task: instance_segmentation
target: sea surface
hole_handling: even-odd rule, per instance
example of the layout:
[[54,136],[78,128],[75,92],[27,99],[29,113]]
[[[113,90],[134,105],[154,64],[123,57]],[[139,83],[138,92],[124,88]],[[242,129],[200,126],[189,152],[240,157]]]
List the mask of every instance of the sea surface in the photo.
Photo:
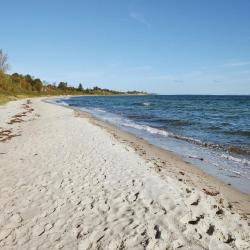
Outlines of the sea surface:
[[246,193],[250,194],[250,96],[186,96],[182,95],[178,96],[160,95],[149,95],[147,96],[90,96],[63,98],[54,100],[57,104],[69,106],[88,112],[100,119],[108,122],[124,130],[132,133],[154,144],[177,154],[185,160],[194,164],[202,169],[209,174],[214,176]]

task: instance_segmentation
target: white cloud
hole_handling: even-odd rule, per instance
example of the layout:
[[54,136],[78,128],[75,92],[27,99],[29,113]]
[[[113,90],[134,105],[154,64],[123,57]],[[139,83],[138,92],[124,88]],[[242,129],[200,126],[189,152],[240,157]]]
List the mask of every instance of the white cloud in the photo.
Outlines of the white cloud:
[[130,11],[130,17],[140,23],[148,27],[148,29],[151,25],[150,24],[146,19],[142,13],[132,11],[131,13]]

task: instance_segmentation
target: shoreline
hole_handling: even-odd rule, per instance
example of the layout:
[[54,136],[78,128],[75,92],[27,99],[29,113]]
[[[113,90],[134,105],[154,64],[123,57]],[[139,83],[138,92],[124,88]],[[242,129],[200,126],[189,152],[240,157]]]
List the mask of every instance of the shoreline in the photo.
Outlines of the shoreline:
[[[154,114],[156,108],[155,106],[158,99],[151,98],[141,99],[134,98],[122,99],[114,99],[108,96],[106,104],[105,99],[93,98],[95,99],[87,98],[81,98],[77,99],[71,98],[67,100],[62,98],[57,101],[51,101],[60,105],[67,106],[71,106],[83,111],[89,112],[96,118],[114,125],[121,129],[145,140],[150,143],[162,148],[179,156],[182,160],[187,161],[196,166],[209,175],[213,176],[225,183],[246,194],[250,195],[249,174],[249,167],[250,162],[246,153],[243,149],[237,153],[233,153],[233,150],[240,150],[241,146],[247,148],[247,143],[240,136],[231,138],[227,136],[227,129],[219,131],[219,125],[215,132],[210,132],[209,124],[207,130],[203,129],[204,121],[200,126],[194,122],[187,122],[188,118],[176,117],[174,117],[174,106],[170,108],[173,116],[171,119],[160,117],[160,114]],[[118,105],[117,110],[112,110],[110,103],[115,104],[121,101],[121,105],[125,105],[127,100],[132,109],[122,111],[125,108]],[[198,135],[189,135],[195,132],[194,127],[196,126],[199,131]],[[204,136],[210,137],[209,132],[211,133],[211,139],[200,139]],[[140,111],[137,115],[137,104]],[[229,145],[224,141],[229,140]],[[235,142],[230,145],[230,140]],[[237,137],[239,140],[237,145],[236,141]],[[149,118],[151,112],[153,117]],[[86,100],[86,107],[83,106]],[[220,143],[218,138],[222,138]],[[159,117],[156,120],[155,116]],[[212,142],[213,140],[218,142]]]
[[189,162],[182,159],[176,154],[167,150],[152,144],[142,138],[140,138],[129,132],[125,131],[106,121],[103,121],[95,117],[90,113],[66,106],[62,107],[74,110],[76,116],[88,118],[91,123],[104,129],[114,136],[119,142],[133,148],[136,153],[145,160],[154,164],[156,172],[162,175],[169,175],[177,179],[181,179],[180,182],[188,183],[205,192],[203,189],[210,191],[212,193],[220,193],[236,208],[237,212],[248,218],[250,223],[250,195],[241,191],[234,187],[228,185],[214,176],[212,176],[205,172],[197,166]]
[[[70,249],[74,250],[93,249],[139,249],[186,249],[250,249],[249,216],[245,202],[250,202],[249,197],[228,187],[222,187],[221,183],[203,173],[195,167],[184,162],[176,156],[114,127],[93,118],[87,113],[79,113],[72,109],[45,102],[43,97],[12,102],[0,107],[0,187],[1,191],[0,202],[0,248],[4,250],[13,249]],[[232,195],[227,197],[227,190]]]

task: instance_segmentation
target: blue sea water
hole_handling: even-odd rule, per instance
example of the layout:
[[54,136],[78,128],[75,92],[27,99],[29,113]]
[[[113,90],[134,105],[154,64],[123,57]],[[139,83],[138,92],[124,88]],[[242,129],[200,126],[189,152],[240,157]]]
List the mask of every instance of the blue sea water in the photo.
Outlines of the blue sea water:
[[234,186],[242,191],[250,194],[250,96],[187,96],[149,95],[147,96],[90,96],[63,98],[55,100],[57,104],[71,106],[89,112],[98,118],[107,121],[120,128],[130,132],[156,145],[180,155],[185,160],[193,163],[208,173]]

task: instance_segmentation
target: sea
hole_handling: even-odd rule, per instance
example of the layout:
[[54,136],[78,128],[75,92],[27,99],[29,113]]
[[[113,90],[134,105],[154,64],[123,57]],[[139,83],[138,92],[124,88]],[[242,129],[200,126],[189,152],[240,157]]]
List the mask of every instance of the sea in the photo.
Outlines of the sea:
[[90,113],[97,118],[110,123],[151,143],[179,155],[182,159],[195,165],[207,173],[218,178],[227,184],[231,185],[245,193],[250,194],[250,96],[226,96],[182,95],[147,95],[143,96],[86,96],[54,99],[53,102],[60,105],[72,107]]

